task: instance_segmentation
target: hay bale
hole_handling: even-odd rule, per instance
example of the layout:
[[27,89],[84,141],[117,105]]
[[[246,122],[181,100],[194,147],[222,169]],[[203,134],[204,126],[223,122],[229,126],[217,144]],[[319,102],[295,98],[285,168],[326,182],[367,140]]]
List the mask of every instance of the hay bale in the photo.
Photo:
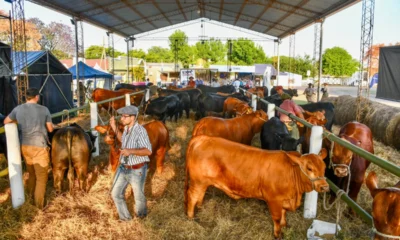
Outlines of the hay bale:
[[349,122],[356,120],[356,98],[352,97],[349,95],[345,95],[343,96],[339,96],[336,101],[335,108],[335,116],[334,121],[336,124],[343,125]]
[[[400,150],[400,138],[396,137],[400,135],[400,108],[393,107],[383,104],[364,99],[363,102],[364,105],[361,114],[360,122],[368,126],[371,130],[373,134],[373,137],[385,143],[385,144],[393,146]],[[349,122],[356,120],[357,98],[347,95],[343,96],[340,96],[336,99],[329,100],[334,101],[335,109],[335,124],[343,125]]]

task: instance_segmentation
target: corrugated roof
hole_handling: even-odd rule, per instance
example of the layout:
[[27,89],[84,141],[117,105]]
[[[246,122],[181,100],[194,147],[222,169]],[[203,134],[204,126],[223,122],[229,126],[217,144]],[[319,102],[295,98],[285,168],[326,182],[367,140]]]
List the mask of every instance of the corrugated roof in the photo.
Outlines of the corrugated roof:
[[201,18],[205,18],[241,27],[261,33],[276,37],[283,38],[319,20],[356,3],[362,0],[84,0],[29,0],[32,2],[72,16],[76,16],[83,20],[125,37],[131,36],[172,25]]

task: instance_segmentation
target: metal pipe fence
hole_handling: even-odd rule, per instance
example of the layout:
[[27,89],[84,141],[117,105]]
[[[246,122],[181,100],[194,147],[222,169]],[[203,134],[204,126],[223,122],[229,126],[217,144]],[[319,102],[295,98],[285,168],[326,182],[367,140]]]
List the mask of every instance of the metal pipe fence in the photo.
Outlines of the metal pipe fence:
[[[341,145],[346,148],[358,155],[375,164],[380,167],[397,176],[400,177],[400,167],[388,161],[368,152],[363,149],[345,141],[328,131],[324,130],[322,135],[327,138],[331,141]],[[372,216],[368,213],[355,202],[345,193],[341,195],[341,199],[350,207],[366,222],[372,226]],[[275,105],[275,110],[286,115],[295,120],[303,124],[308,128],[312,128],[313,125],[302,119],[276,106]],[[340,189],[331,181],[328,178],[327,181],[330,187],[336,194]],[[273,104],[269,102],[257,96],[256,96],[258,100],[266,104]],[[248,92],[244,89],[240,89],[244,92]]]

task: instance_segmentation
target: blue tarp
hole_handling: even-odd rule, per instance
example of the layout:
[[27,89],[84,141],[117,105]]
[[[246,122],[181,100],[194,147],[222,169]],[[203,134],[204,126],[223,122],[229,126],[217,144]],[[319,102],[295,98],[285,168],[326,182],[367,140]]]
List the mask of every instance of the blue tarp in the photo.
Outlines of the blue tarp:
[[376,75],[375,73],[371,79],[369,87],[370,89],[374,84],[378,84],[378,73],[376,73]]
[[[79,73],[80,79],[87,78],[103,78],[112,79],[112,74],[106,73],[95,69],[91,67],[80,61],[79,62],[78,64],[79,68]],[[73,66],[69,68],[69,70],[73,75],[73,79],[76,79],[76,65]]]
[[[27,66],[29,70],[28,71],[28,75],[35,74],[47,74],[48,72],[51,74],[70,74],[70,73],[61,62],[59,62],[57,58],[48,51],[31,51],[27,52],[25,57],[25,52],[12,52],[13,71],[15,75],[24,72],[23,68]],[[24,66],[22,59],[26,57],[26,62],[26,66]],[[47,58],[47,54],[50,56]],[[48,60],[48,65],[47,63]]]

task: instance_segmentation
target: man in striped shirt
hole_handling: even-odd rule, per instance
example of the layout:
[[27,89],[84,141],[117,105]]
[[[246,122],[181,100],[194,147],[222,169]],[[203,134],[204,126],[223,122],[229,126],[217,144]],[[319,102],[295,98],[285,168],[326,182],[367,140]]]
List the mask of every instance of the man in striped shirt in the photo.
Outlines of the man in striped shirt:
[[136,122],[136,116],[139,110],[134,106],[127,106],[117,110],[117,113],[121,115],[121,122],[125,127],[123,132],[118,130],[114,116],[110,120],[110,126],[116,134],[116,137],[121,141],[120,162],[120,166],[116,173],[111,194],[116,206],[120,220],[127,221],[131,220],[132,216],[127,208],[126,202],[124,197],[126,188],[130,183],[134,193],[135,203],[135,214],[140,218],[146,217],[147,213],[146,198],[144,194],[144,188],[147,172],[147,163],[150,161],[149,156],[152,152],[152,148],[146,129]]

